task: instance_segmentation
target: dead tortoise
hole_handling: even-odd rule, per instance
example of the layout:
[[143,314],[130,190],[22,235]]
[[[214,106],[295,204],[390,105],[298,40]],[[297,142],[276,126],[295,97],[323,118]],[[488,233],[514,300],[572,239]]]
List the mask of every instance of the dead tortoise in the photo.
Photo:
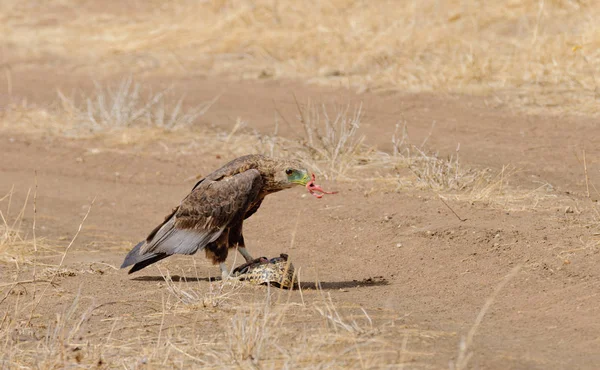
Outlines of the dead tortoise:
[[258,258],[236,267],[231,274],[232,277],[241,280],[247,281],[254,284],[271,285],[281,288],[290,289],[294,287],[297,282],[293,265],[288,260],[288,254],[279,254],[281,256],[269,259],[265,257]]

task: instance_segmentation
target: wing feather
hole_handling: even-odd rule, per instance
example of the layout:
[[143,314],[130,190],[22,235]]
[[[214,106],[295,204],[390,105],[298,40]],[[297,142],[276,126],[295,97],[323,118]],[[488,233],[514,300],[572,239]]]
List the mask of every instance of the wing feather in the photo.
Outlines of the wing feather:
[[262,184],[262,179],[258,170],[251,169],[230,177],[226,177],[218,181],[203,181],[199,183],[174,212],[139,249],[140,256],[151,254],[193,254],[202,249],[208,244],[214,242],[228,226],[237,220],[242,220],[249,204],[257,200]]

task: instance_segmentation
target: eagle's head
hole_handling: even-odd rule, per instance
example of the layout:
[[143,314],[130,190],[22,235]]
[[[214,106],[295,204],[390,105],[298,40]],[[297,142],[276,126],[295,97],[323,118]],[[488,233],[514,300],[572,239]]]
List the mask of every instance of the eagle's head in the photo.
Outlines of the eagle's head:
[[334,194],[337,192],[328,192],[323,190],[319,185],[315,184],[315,175],[310,173],[300,162],[292,160],[280,160],[274,161],[271,166],[271,175],[267,185],[268,192],[274,192],[293,187],[295,185],[306,187],[310,194],[320,199],[325,194]]
[[310,182],[311,178],[309,171],[298,161],[290,160],[279,160],[272,166],[272,182],[269,187],[276,191],[293,187],[295,185],[305,186]]

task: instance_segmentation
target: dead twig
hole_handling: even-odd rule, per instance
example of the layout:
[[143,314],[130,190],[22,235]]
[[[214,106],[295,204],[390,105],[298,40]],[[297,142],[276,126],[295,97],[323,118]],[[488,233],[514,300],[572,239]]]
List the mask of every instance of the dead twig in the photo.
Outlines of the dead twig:
[[583,149],[583,158],[584,170],[586,186],[586,195],[588,199],[590,196],[589,182],[589,178],[587,166],[585,149]]
[[445,201],[442,196],[438,194],[438,197],[443,204],[459,219],[459,221],[463,222],[467,220],[466,218],[464,219],[459,216]]

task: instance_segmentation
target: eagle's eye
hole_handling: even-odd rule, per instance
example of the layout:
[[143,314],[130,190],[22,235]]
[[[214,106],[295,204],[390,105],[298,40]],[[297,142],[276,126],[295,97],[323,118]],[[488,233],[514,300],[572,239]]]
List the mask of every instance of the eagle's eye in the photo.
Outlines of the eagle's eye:
[[290,176],[294,171],[293,170],[288,168],[288,169],[285,170],[286,175]]

